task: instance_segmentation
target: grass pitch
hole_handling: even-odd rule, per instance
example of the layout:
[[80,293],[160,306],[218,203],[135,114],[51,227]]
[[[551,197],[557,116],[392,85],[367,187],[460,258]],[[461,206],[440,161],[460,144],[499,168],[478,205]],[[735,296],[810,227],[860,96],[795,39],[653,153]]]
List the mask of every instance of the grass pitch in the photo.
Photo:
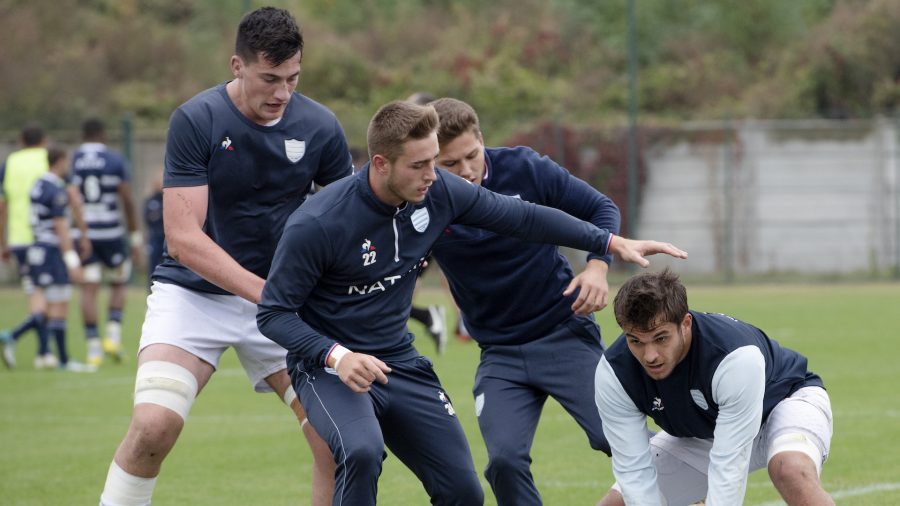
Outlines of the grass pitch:
[[[810,368],[822,376],[831,396],[835,418],[831,454],[821,479],[839,504],[860,505],[900,504],[900,401],[897,389],[900,372],[895,360],[900,347],[900,284],[815,285],[687,286],[692,309],[728,313],[763,328],[772,338],[809,356]],[[25,336],[17,349],[18,369],[0,372],[0,503],[6,505],[46,505],[97,504],[109,462],[130,421],[136,349],[144,311],[144,291],[133,289],[125,315],[125,344],[131,360],[121,365],[107,363],[94,375],[33,370],[35,337]],[[154,504],[205,505],[284,505],[309,503],[310,456],[293,417],[274,395],[255,395],[233,352],[227,352],[218,370],[195,404],[179,442],[166,461],[154,495]],[[546,406],[534,444],[532,470],[546,505],[593,505],[613,481],[608,458],[591,450],[578,426],[552,399]],[[417,341],[421,353],[431,356],[468,436],[478,471],[486,465],[486,454],[475,420],[471,388],[478,357],[477,345],[452,340],[445,355],[437,357],[427,337]],[[379,504],[416,505],[429,503],[417,479],[393,456],[387,458],[379,486]],[[10,327],[26,314],[26,302],[19,289],[0,289],[0,327]],[[781,502],[763,470],[750,476],[745,505],[775,505]],[[84,347],[80,319],[73,306],[69,322],[70,352],[83,361]],[[608,307],[597,315],[608,345],[619,333]],[[439,290],[424,290],[420,302],[447,302]],[[487,483],[483,481],[488,504],[496,504]],[[420,327],[412,325],[412,330],[424,336]]]

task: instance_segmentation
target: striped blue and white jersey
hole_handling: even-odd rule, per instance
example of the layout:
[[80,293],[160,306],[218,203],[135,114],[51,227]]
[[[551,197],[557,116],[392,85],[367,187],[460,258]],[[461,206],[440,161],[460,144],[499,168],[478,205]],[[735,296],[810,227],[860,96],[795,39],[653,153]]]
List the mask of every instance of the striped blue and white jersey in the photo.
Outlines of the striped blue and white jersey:
[[41,176],[35,184],[31,192],[31,222],[36,244],[59,246],[59,239],[54,228],[54,218],[67,216],[66,210],[69,202],[68,194],[65,189],[65,181],[55,174],[48,172]]
[[[92,240],[112,240],[121,238],[125,233],[119,207],[119,186],[129,180],[129,173],[125,159],[122,155],[108,148],[105,144],[92,142],[83,144],[73,153],[71,183],[79,188],[84,202],[83,213],[88,229],[88,237]],[[72,234],[81,235],[77,229]]]

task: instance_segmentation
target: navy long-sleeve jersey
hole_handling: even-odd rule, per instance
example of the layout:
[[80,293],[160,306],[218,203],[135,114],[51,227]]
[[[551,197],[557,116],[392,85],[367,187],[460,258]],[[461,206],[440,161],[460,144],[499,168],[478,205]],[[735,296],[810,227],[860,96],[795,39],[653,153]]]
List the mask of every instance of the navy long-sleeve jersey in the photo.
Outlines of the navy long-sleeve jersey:
[[367,166],[357,174],[332,184],[310,198],[289,218],[278,246],[262,296],[257,321],[262,333],[288,350],[288,368],[303,360],[312,366],[322,366],[331,348],[338,343],[354,351],[373,355],[383,360],[399,360],[415,356],[411,335],[406,327],[417,273],[423,258],[446,227],[452,223],[476,226],[522,239],[565,245],[603,255],[607,254],[611,233],[559,211],[497,194],[440,169],[424,201],[417,204],[406,203],[399,208],[385,204],[376,197],[368,182],[369,171]]
[[[464,315],[469,332],[480,344],[519,344],[544,336],[546,332],[573,315],[571,308],[577,293],[564,297],[562,293],[573,278],[572,268],[555,244],[535,243],[498,235],[490,231],[463,225],[452,225],[446,228],[434,247],[433,253],[448,281],[454,298]],[[492,191],[541,205],[555,208],[617,234],[621,218],[617,207],[610,199],[551,160],[526,147],[485,149],[486,170],[482,186]],[[588,259],[598,258],[609,263],[612,257],[588,253]]]

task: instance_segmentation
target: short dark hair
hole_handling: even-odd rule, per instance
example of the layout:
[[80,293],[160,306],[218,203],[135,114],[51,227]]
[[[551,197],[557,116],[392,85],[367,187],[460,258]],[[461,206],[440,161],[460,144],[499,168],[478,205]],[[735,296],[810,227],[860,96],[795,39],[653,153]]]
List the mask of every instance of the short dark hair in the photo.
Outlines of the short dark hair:
[[643,331],[648,331],[664,323],[680,323],[688,311],[687,292],[677,275],[666,267],[663,271],[644,273],[635,276],[626,281],[619,290],[614,300],[614,312],[617,323],[623,330],[627,327]]
[[460,100],[445,97],[436,100],[430,103],[438,113],[440,120],[440,127],[438,133],[438,140],[440,145],[444,145],[454,140],[461,135],[469,131],[473,132],[477,136],[481,136],[479,120],[476,112],[470,105]]
[[35,123],[30,123],[23,128],[21,132],[21,140],[25,147],[32,147],[40,145],[45,139],[45,133],[42,127]]
[[105,124],[101,119],[94,117],[85,120],[82,124],[82,138],[85,140],[96,140],[102,138],[105,132]]
[[47,153],[48,163],[50,167],[56,164],[60,159],[64,159],[67,155],[67,150],[63,147],[59,145],[52,145],[47,148]]
[[405,141],[423,139],[432,134],[438,127],[438,115],[432,106],[422,106],[406,101],[395,101],[382,106],[376,113],[370,122],[367,131],[368,154],[371,160],[378,153],[393,163],[402,153]]
[[410,102],[414,103],[418,105],[426,105],[438,98],[436,96],[428,92],[415,92],[405,99]]
[[274,66],[278,66],[295,55],[298,51],[302,53],[304,43],[301,30],[294,18],[287,10],[271,7],[263,7],[247,14],[240,22],[237,33],[235,47],[235,53],[246,62],[256,62],[259,52],[270,63]]

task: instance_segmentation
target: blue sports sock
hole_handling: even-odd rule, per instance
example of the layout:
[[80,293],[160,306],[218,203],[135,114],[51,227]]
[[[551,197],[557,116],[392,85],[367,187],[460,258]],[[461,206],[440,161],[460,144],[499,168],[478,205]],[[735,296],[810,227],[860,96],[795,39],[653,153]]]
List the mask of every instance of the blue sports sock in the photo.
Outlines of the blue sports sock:
[[108,311],[108,321],[113,321],[121,323],[123,316],[123,309],[109,308]]
[[96,323],[85,323],[85,335],[86,339],[90,339],[99,337],[98,328]]
[[66,346],[66,320],[53,319],[49,321],[47,326],[49,331],[53,336],[56,343],[57,349],[59,356],[59,361],[62,366],[68,363],[68,356]]
[[42,314],[36,325],[36,329],[38,336],[38,356],[49,354],[50,353],[49,340],[49,334],[48,327],[45,316]]
[[18,340],[22,334],[32,329],[37,327],[39,321],[43,321],[43,314],[37,313],[33,313],[12,330],[11,335],[14,340]]

